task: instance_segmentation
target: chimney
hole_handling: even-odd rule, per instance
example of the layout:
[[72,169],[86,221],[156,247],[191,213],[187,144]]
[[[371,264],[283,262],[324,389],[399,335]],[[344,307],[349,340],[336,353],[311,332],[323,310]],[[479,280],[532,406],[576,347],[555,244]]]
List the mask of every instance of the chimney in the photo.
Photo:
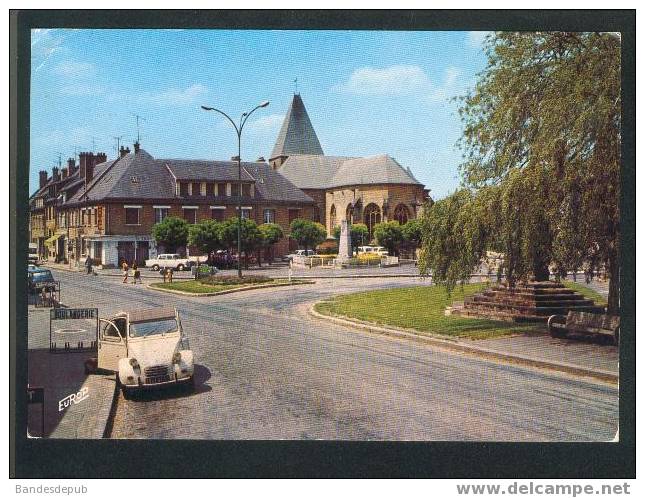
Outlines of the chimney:
[[64,169],[63,167],[61,171],[62,175],[62,179],[66,179],[68,176],[68,169],[66,166]]
[[76,169],[75,159],[73,158],[68,158],[67,163],[68,176],[72,176],[75,173]]
[[262,156],[261,156],[257,158],[256,162],[263,163],[267,162],[266,161],[264,157]]
[[53,169],[52,167],[52,178],[55,182],[60,180],[60,174],[59,169],[58,167],[54,167]]
[[120,149],[120,158],[122,158],[126,155],[130,153],[130,149],[123,146],[121,146]]
[[86,181],[90,181],[92,179],[94,166],[96,158],[92,152],[80,152],[79,155],[80,177],[86,179]]
[[95,164],[99,164],[103,163],[107,161],[107,156],[106,154],[101,152],[102,153],[97,153],[95,157]]
[[47,171],[42,170],[40,171],[39,172],[39,188],[40,188],[44,187],[47,182],[48,176]]
[[140,148],[140,144],[137,140],[134,144],[134,153],[137,154],[139,152]]

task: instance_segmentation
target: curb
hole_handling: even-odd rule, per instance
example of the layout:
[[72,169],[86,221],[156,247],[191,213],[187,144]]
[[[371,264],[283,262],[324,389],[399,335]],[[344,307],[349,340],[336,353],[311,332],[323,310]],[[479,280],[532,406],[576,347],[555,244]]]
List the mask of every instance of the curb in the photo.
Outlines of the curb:
[[348,327],[377,334],[411,340],[454,351],[470,354],[491,360],[556,371],[595,379],[618,385],[619,374],[603,370],[590,369],[566,363],[540,359],[516,354],[505,353],[482,347],[465,344],[456,339],[449,339],[432,335],[424,335],[400,329],[373,325],[365,322],[321,314],[314,310],[315,303],[309,307],[308,311],[311,316],[319,320],[328,321]]
[[165,289],[157,287],[153,287],[152,284],[147,284],[146,288],[160,292],[162,292],[180,295],[192,297],[205,297],[222,295],[258,289],[262,289],[276,287],[288,287],[296,285],[309,284],[313,284],[316,282],[310,281],[304,281],[306,282],[287,283],[265,284],[240,287],[233,289],[214,292],[202,293],[194,293],[170,289]]

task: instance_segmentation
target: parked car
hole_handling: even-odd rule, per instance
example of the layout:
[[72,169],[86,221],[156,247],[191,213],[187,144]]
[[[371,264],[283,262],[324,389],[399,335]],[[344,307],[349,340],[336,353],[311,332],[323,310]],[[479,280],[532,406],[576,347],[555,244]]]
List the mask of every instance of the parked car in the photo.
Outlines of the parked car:
[[149,259],[145,261],[145,266],[155,271],[157,271],[162,268],[171,268],[180,271],[192,268],[190,267],[206,260],[206,257],[199,257],[183,258],[178,254],[160,254],[155,258]]
[[116,372],[117,382],[122,391],[124,398],[128,398],[133,391],[154,388],[172,384],[186,384],[194,388],[194,372],[193,353],[190,349],[188,339],[184,333],[179,315],[175,308],[156,308],[145,310],[136,310],[119,312],[110,319],[100,319],[98,343],[98,369]]
[[292,261],[295,255],[296,256],[315,256],[316,252],[315,251],[311,249],[307,250],[299,249],[301,250],[297,250],[293,253],[283,256],[283,261]]
[[28,252],[28,263],[33,264],[37,264],[39,260],[38,253],[38,245],[34,243],[29,243]]
[[359,246],[357,250],[359,255],[362,254],[376,254],[380,256],[388,256],[389,254],[386,248],[379,246]]
[[30,293],[33,293],[55,286],[55,281],[50,269],[43,269],[33,266],[35,267],[29,267],[27,272],[28,282],[28,289]]

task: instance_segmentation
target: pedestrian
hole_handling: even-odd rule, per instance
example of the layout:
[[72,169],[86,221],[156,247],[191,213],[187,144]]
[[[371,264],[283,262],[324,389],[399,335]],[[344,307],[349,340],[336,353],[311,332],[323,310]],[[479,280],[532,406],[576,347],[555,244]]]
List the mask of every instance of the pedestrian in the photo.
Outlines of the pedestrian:
[[122,264],[123,276],[123,283],[127,283],[128,279],[128,270],[129,270],[127,262],[124,260]]
[[133,265],[133,273],[134,279],[133,284],[139,283],[142,283],[140,270],[135,262]]
[[172,283],[173,281],[173,272],[172,268],[168,268],[166,272],[167,272],[167,279],[168,283]]
[[89,255],[88,255],[86,259],[85,264],[88,276],[90,274],[92,274],[92,260]]

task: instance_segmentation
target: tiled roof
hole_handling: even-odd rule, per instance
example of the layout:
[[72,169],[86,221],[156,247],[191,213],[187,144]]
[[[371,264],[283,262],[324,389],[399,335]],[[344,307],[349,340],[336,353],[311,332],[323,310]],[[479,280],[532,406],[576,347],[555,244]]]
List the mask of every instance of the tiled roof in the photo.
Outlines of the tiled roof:
[[300,95],[295,94],[288,110],[274,146],[271,158],[277,157],[283,155],[301,154],[320,155],[324,155],[319,141],[310,120]]
[[[143,149],[136,153],[130,153],[116,160],[96,165],[94,177],[86,190],[82,188],[71,198],[70,202],[85,200],[94,201],[106,199],[175,199],[176,180],[192,181],[233,181],[238,179],[237,163],[229,161],[216,161],[161,159],[155,159]],[[243,163],[242,176],[243,180],[255,183],[256,199],[274,202],[289,202],[312,203],[312,199],[265,163]],[[230,201],[230,197],[208,197],[209,201]],[[197,200],[202,196],[191,196],[186,199]]]
[[287,158],[278,171],[298,187],[302,189],[325,189],[353,185],[386,184],[420,184],[409,170],[404,169],[397,161],[387,155],[364,157],[314,156],[310,155],[294,155]]
[[353,185],[384,184],[420,184],[412,175],[410,171],[403,168],[398,162],[387,154],[375,156],[357,158],[345,160],[335,173],[329,184],[329,188]]
[[299,188],[312,189],[324,189],[328,187],[336,172],[343,162],[353,158],[336,156],[308,155],[290,155],[278,170],[278,172]]
[[[181,159],[159,159],[158,161],[167,165],[177,180],[208,181],[232,181],[237,180],[239,176],[237,162],[233,161],[182,160]],[[244,168],[252,165],[255,163],[242,162],[242,181],[254,181],[251,176],[244,172]]]
[[255,185],[256,195],[259,199],[274,202],[290,202],[311,203],[314,201],[286,178],[272,168],[269,164],[263,163],[252,163],[244,168],[256,181]]

